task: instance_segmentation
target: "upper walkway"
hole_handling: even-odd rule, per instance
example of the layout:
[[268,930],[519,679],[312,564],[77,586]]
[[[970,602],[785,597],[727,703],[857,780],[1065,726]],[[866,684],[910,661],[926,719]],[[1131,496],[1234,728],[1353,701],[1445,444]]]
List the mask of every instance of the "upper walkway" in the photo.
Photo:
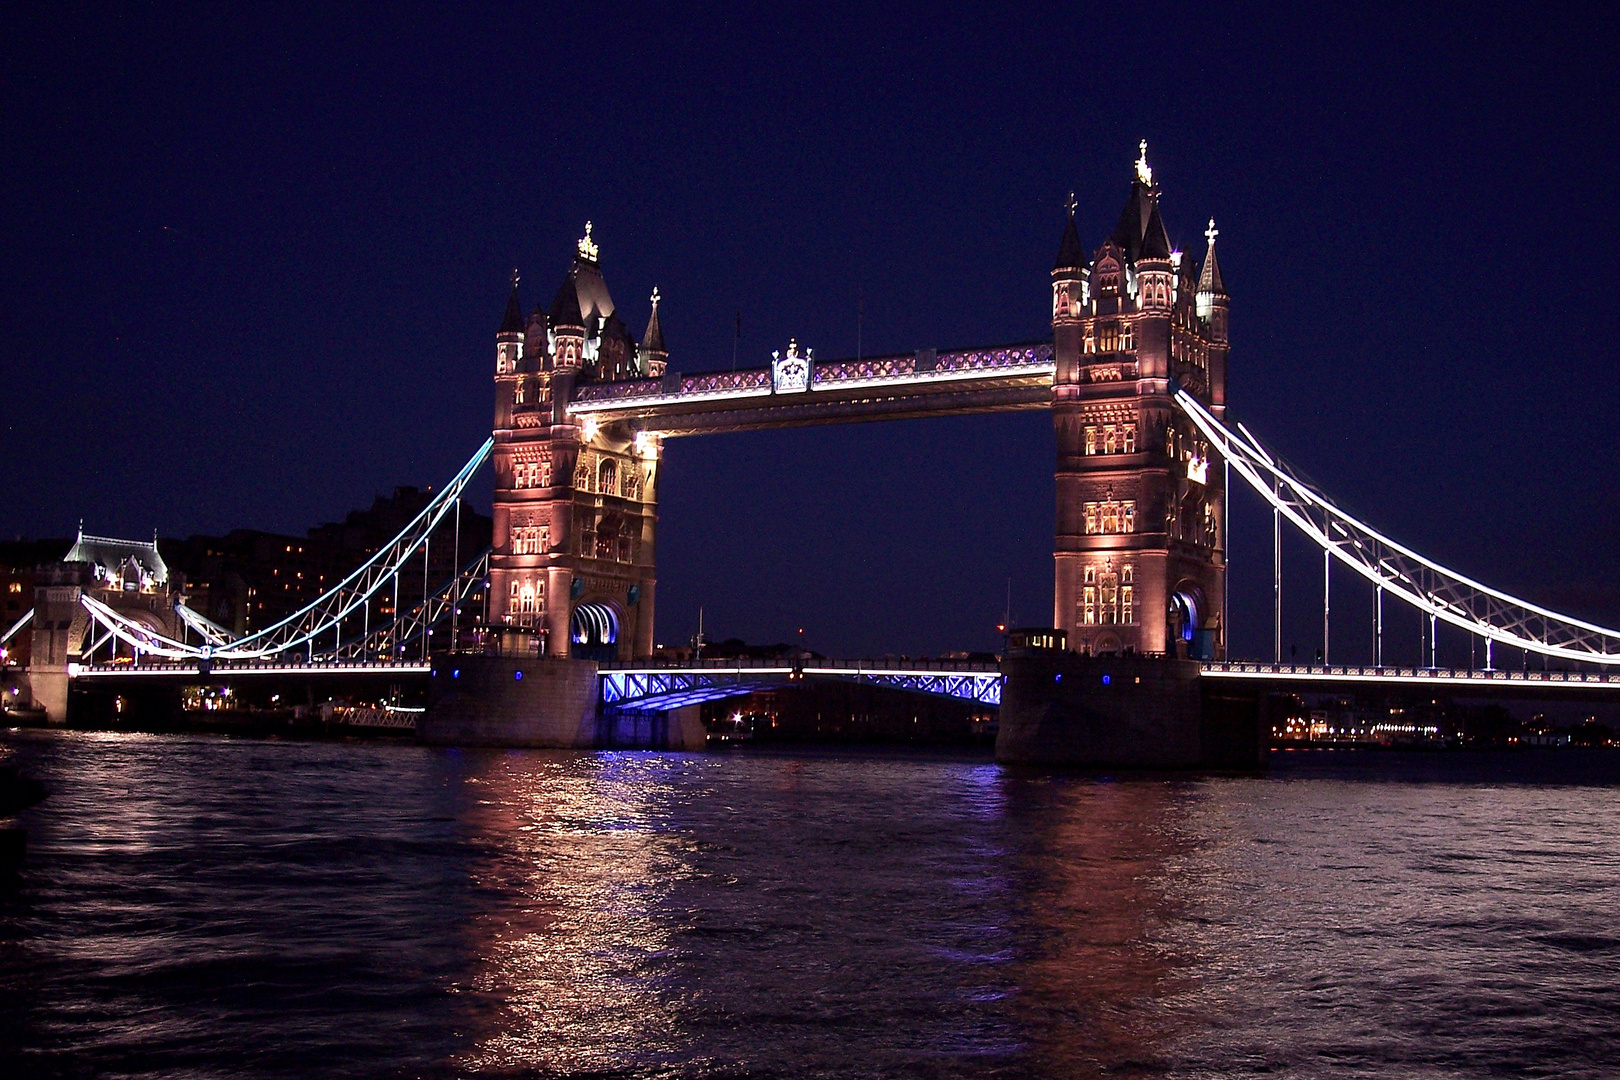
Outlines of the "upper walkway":
[[674,436],[818,424],[1050,408],[1055,367],[1051,340],[954,351],[921,350],[911,353],[823,363],[791,353],[765,367],[687,376],[669,371],[662,378],[592,384],[577,388],[568,413],[601,421],[629,421],[639,430]]

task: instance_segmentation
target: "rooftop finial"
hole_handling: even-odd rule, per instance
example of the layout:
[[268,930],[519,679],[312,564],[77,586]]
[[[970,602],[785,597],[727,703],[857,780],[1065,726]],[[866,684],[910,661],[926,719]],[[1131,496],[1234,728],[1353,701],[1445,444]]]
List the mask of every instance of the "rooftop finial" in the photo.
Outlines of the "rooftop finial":
[[599,247],[592,239],[593,223],[588,220],[585,225],[584,236],[577,242],[577,247],[580,257],[592,262],[597,262]]
[[1147,162],[1146,156],[1148,144],[1146,139],[1142,139],[1139,143],[1139,156],[1135,163],[1136,175],[1138,180],[1146,186],[1152,187],[1152,170]]
[[651,296],[651,303],[654,310],[656,311],[661,298],[659,289],[655,284]]
[[514,290],[517,289],[519,283],[520,277],[518,269],[514,267],[511,274],[511,285]]
[[1068,196],[1065,206],[1071,219],[1074,215],[1077,208],[1077,201],[1075,192],[1071,191]]
[[1210,246],[1213,247],[1219,232],[1216,228],[1214,219],[1212,217],[1204,234]]

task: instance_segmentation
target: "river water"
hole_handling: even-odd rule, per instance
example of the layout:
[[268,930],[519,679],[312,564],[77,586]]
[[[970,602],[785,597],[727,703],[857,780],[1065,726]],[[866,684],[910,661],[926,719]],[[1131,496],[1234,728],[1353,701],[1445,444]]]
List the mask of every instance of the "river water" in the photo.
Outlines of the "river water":
[[26,816],[31,848],[22,869],[0,879],[0,1076],[236,1077],[583,1076],[599,1077],[1614,1076],[1620,1069],[1620,753],[1431,754],[1277,753],[1268,778],[1117,779],[1008,772],[981,758],[901,752],[676,754],[503,752],[82,733],[11,732],[0,747],[55,792]]

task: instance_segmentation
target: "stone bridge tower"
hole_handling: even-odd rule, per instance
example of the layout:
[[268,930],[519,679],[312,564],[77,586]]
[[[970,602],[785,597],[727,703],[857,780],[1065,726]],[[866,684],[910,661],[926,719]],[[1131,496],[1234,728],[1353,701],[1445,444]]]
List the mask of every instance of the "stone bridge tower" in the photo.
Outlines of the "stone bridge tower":
[[575,386],[590,382],[615,382],[661,375],[667,358],[659,322],[657,290],[653,291],[652,316],[639,345],[624,323],[605,284],[590,222],[549,311],[537,307],[525,320],[519,301],[516,276],[496,341],[494,451],[495,490],[489,616],[492,627],[535,636],[544,655],[598,660],[631,659],[652,655],[655,576],[656,485],[661,446],[656,436],[635,432],[625,423],[598,425],[590,418],[578,423],[566,410]]
[[1115,228],[1088,261],[1075,225],[1073,198],[1053,273],[1054,415],[1057,439],[1054,625],[1067,631],[1070,649],[1093,654],[1124,651],[1212,659],[1226,656],[1224,463],[1172,405],[1172,379],[1223,417],[1226,397],[1228,299],[1216,257],[1213,221],[1207,230],[1208,250],[1198,271],[1169,242],[1143,141],[1128,199]]

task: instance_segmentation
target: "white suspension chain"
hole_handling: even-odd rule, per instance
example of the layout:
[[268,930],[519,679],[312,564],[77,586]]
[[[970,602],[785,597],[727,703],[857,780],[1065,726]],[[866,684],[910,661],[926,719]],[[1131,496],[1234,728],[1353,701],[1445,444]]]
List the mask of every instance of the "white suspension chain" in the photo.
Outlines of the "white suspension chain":
[[1479,583],[1393,541],[1342,510],[1267,451],[1240,423],[1236,432],[1214,417],[1194,396],[1176,386],[1173,399],[1203,435],[1261,497],[1317,545],[1369,581],[1418,610],[1475,635],[1546,656],[1582,662],[1620,666],[1620,632],[1563,615]]

